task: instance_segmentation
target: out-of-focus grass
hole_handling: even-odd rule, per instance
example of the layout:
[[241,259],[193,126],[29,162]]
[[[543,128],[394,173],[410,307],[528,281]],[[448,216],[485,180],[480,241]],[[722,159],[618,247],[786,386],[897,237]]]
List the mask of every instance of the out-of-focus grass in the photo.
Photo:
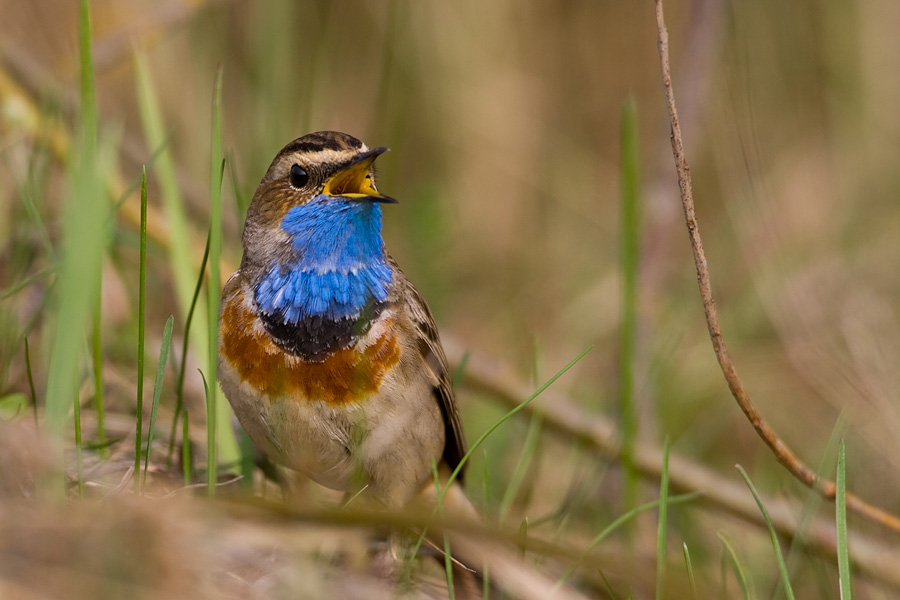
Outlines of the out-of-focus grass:
[[[207,436],[207,454],[208,458],[207,475],[208,494],[213,497],[216,484],[219,452],[216,434],[220,419],[219,414],[217,386],[218,347],[218,322],[221,275],[219,267],[222,245],[222,184],[224,172],[224,159],[222,145],[222,67],[216,71],[212,97],[211,110],[210,176],[209,269],[207,313],[207,392],[206,396]],[[236,457],[236,453],[232,452],[230,457]]]
[[843,600],[852,600],[851,572],[849,558],[850,554],[848,536],[848,530],[846,508],[846,465],[845,446],[842,439],[839,446],[839,452],[837,465],[835,506],[838,562],[840,585],[840,595]]
[[140,199],[141,207],[139,272],[138,311],[138,328],[137,375],[134,466],[134,493],[139,493],[141,489],[140,464],[143,428],[143,401],[145,346],[146,273],[147,219],[147,202],[148,204],[146,169],[142,168],[142,173]]
[[737,465],[737,468],[744,479],[753,496],[766,523],[772,543],[774,553],[781,578],[781,588],[776,590],[776,594],[782,589],[789,600],[794,600],[793,589],[789,577],[788,571],[780,546],[777,533],[773,525],[766,508],[749,476],[741,465]]
[[[210,87],[217,65],[223,65],[222,142],[230,184],[222,187],[222,264],[234,268],[240,256],[240,215],[273,154],[289,140],[314,129],[340,129],[393,151],[379,160],[379,187],[402,202],[385,213],[387,246],[429,301],[444,335],[517,365],[526,381],[593,344],[595,350],[558,382],[589,410],[614,415],[629,363],[620,362],[623,314],[634,315],[634,422],[622,425],[636,445],[671,438],[673,449],[736,479],[731,464],[743,463],[762,493],[803,494],[761,447],[730,400],[709,348],[672,178],[649,3],[575,2],[425,4],[399,1],[363,5],[342,1],[181,4],[93,3],[99,137],[122,135],[116,162],[82,171],[73,165],[99,157],[81,146],[92,101],[79,99],[78,12],[72,3],[0,1],[0,211],[0,397],[30,393],[29,370],[44,418],[67,424],[75,380],[84,399],[95,385],[82,359],[91,342],[112,441],[127,435],[119,421],[135,416],[136,387],[139,244],[135,220],[121,213],[104,238],[98,215],[111,205],[109,178],[132,182],[151,155],[149,209],[172,240],[163,247],[152,237],[147,249],[147,351],[155,355],[165,318],[177,314],[173,343],[179,345],[210,216],[210,126]],[[900,38],[893,33],[894,0],[805,3],[703,3],[717,18],[669,3],[673,57],[701,221],[725,334],[750,391],[782,437],[810,462],[823,455],[839,413],[847,414],[848,471],[855,491],[887,508],[900,501],[900,470],[898,397],[900,262],[899,112]],[[468,493],[511,526],[588,542],[629,509],[654,498],[657,482],[638,482],[632,500],[616,465],[605,465],[578,445],[514,418],[474,454]],[[745,573],[764,591],[779,581],[768,534],[691,503],[676,505],[670,499],[667,538],[689,544],[699,598],[719,586],[717,530],[731,531]],[[631,95],[641,121],[633,138],[644,206],[632,297],[619,254],[628,235],[619,199],[626,171],[618,134],[623,100]],[[198,366],[211,378],[207,307],[189,335],[183,392],[196,449],[204,447],[204,396]],[[823,558],[793,550],[787,561],[797,597],[838,592],[838,570]],[[472,441],[504,414],[487,397],[462,387],[459,402]],[[96,465],[97,410],[81,404],[87,473]],[[632,531],[634,544],[652,556],[656,533],[651,515],[641,515]],[[175,402],[175,378],[165,378],[158,415],[168,428]],[[99,305],[103,325],[86,345],[84,327]],[[112,465],[132,438],[108,446]],[[125,196],[123,210],[139,206],[135,193]],[[612,581],[620,598],[633,582]],[[611,536],[600,543],[617,550],[621,539]],[[104,251],[108,257],[101,288],[99,264]],[[535,339],[542,340],[538,364],[533,366]],[[667,579],[680,576],[670,560]],[[151,468],[148,486],[161,485]],[[856,577],[858,595],[869,583]]]

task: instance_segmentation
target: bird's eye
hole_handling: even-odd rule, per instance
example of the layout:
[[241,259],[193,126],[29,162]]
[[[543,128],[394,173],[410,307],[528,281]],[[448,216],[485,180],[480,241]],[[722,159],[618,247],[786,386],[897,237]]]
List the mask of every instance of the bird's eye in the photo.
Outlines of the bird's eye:
[[304,187],[309,182],[309,176],[305,170],[298,164],[294,164],[291,168],[290,173],[290,182],[292,186],[299,189]]

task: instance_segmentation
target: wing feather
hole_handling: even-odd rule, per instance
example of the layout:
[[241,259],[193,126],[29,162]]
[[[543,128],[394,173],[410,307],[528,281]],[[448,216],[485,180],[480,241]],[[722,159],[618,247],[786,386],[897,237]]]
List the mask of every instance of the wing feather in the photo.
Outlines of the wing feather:
[[[443,459],[453,470],[457,467],[468,449],[454,392],[446,357],[440,341],[439,334],[430,310],[418,291],[406,278],[402,277],[404,284],[402,294],[407,305],[418,337],[418,347],[424,361],[433,376],[431,380],[437,382],[433,389],[433,394],[440,407],[444,419],[446,438]],[[464,468],[460,473],[460,481],[464,473]]]

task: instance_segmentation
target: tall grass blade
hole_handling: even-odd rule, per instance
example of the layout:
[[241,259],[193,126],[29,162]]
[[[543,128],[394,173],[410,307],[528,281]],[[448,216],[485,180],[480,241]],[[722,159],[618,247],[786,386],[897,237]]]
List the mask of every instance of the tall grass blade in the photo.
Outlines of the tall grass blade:
[[47,429],[54,438],[62,439],[71,405],[72,383],[76,376],[80,361],[84,327],[90,316],[93,297],[97,290],[102,252],[102,225],[105,221],[107,203],[97,172],[97,116],[94,89],[91,42],[90,9],[87,0],[82,0],[80,7],[80,54],[81,76],[80,138],[78,152],[73,152],[69,165],[72,194],[64,211],[62,248],[59,272],[59,307],[56,330],[52,345],[45,411]]
[[140,198],[141,206],[139,281],[137,378],[136,403],[136,430],[134,464],[134,492],[139,494],[141,490],[140,463],[142,440],[143,396],[144,370],[145,315],[146,303],[146,253],[147,231],[147,190],[146,167],[142,170],[141,193]]
[[187,411],[183,411],[182,443],[182,467],[185,486],[190,485],[193,481],[192,464],[192,450],[189,427],[189,415]]
[[102,316],[102,278],[98,283],[98,287],[94,301],[93,328],[93,334],[92,338],[94,386],[95,393],[94,400],[97,422],[97,442],[100,456],[104,458],[107,454],[105,425],[104,379],[103,372]]
[[465,351],[460,359],[457,367],[451,377],[451,385],[456,388],[461,384],[471,356],[469,351]]
[[[436,496],[440,502],[453,483],[472,454],[487,438],[493,432],[538,396],[585,356],[594,346],[589,346],[552,377],[534,393],[517,406],[509,411],[484,432],[469,449],[449,476],[446,485],[442,486],[438,483]],[[416,552],[424,539],[425,531],[423,530],[416,546]]]
[[[221,287],[219,270],[222,241],[221,218],[221,199],[223,166],[221,131],[222,69],[220,64],[215,77],[211,114],[210,222],[210,269],[207,312],[208,318],[208,370],[211,380],[208,385],[207,400],[207,454],[208,458],[207,481],[209,495],[214,496],[218,465],[217,446],[218,415],[216,378],[218,358],[217,332],[218,326],[218,311]],[[228,432],[228,428],[224,427],[223,435]]]
[[248,434],[242,429],[239,433],[239,446],[241,451],[240,470],[241,476],[240,485],[242,489],[252,492],[254,482],[253,478],[256,462],[256,448],[254,443]]
[[[166,142],[168,138],[149,66],[145,54],[140,50],[135,50],[134,58],[137,98],[142,124],[148,147],[158,149],[157,163],[154,169],[160,186],[159,190],[171,242],[168,251],[169,266],[173,277],[178,310],[182,318],[186,318],[195,279],[192,268],[196,261],[191,248],[191,234],[184,208],[184,202],[179,189],[171,148]],[[191,342],[199,356],[206,356],[205,347],[207,343],[206,323],[202,316],[206,306],[200,306],[201,318]]]
[[523,446],[501,502],[499,510],[499,520],[502,524],[506,519],[514,501],[524,481],[536,452],[542,429],[543,418],[541,414],[535,414],[531,419]]
[[611,584],[603,571],[599,570],[600,577],[604,584],[606,589],[606,591],[610,598],[610,600],[617,600],[617,596]]
[[637,430],[637,422],[634,392],[636,349],[638,257],[640,238],[640,215],[638,183],[638,164],[636,106],[634,100],[630,98],[623,105],[620,124],[620,189],[622,218],[621,232],[622,311],[621,315],[619,369],[619,408],[621,423],[624,484],[623,491],[624,507],[630,508],[636,505],[639,476],[634,463],[634,449]]
[[698,598],[695,578],[690,553],[686,541],[683,545],[683,554],[687,573],[692,594],[691,596],[693,600],[697,600]]
[[669,437],[666,436],[664,445],[662,471],[661,475],[657,540],[657,575],[656,596],[657,600],[661,600],[665,587],[666,547],[667,527],[668,505],[668,470],[670,443]]
[[[217,479],[217,475],[215,472],[215,461],[208,461],[207,474],[207,491],[208,495],[213,496],[215,493],[215,486]],[[198,370],[203,381],[207,406],[207,408],[212,400],[211,395],[211,387],[205,375],[202,370]],[[207,426],[207,431],[209,435],[209,426]],[[210,471],[214,471],[211,477],[210,475]],[[208,439],[208,448],[209,446],[209,436]]]
[[20,291],[28,287],[32,284],[48,276],[54,272],[54,268],[44,268],[28,276],[19,282],[0,293],[0,301],[6,300],[7,298],[11,297]]
[[849,543],[847,527],[846,502],[846,468],[845,445],[843,439],[841,439],[838,452],[838,459],[836,481],[836,495],[835,499],[836,511],[836,524],[840,593],[841,600],[851,600],[852,596],[850,563],[849,558]]
[[76,475],[78,494],[80,498],[84,497],[83,457],[82,454],[82,435],[80,405],[80,400],[77,379],[74,386],[73,403],[73,414],[75,437],[76,465]]
[[763,516],[767,526],[779,569],[784,590],[787,598],[794,600],[794,596],[786,564],[783,557],[776,531],[768,513],[756,489],[744,468],[740,465],[735,465],[747,484]]
[[[746,567],[740,557],[730,536],[724,531],[720,530],[717,535],[725,548],[728,561],[731,565],[736,577],[738,585],[741,590],[744,600],[751,600],[754,596],[751,582]],[[723,586],[726,584],[723,579]]]
[[35,389],[32,369],[30,355],[30,350],[27,335],[24,339],[25,354],[26,372],[30,392],[35,428],[36,430],[38,427],[38,416],[37,399]]
[[[806,548],[810,536],[809,530],[824,500],[820,494],[813,490],[809,490],[803,504],[795,531],[790,543],[785,559],[789,575],[795,573],[797,565],[801,563],[808,554]],[[816,473],[823,476],[836,468],[836,460],[839,444],[848,427],[847,415],[842,411],[835,423],[816,469]],[[779,586],[773,595],[771,600],[778,600],[784,596],[783,588]]]
[[[449,537],[447,533],[443,533],[443,547],[444,553],[445,573],[448,589],[448,599],[455,600],[455,595],[452,556]],[[433,476],[436,489],[441,490],[441,485],[440,478],[436,462],[432,459],[432,464]],[[443,512],[442,497],[439,493],[436,498],[436,503],[435,512],[439,515],[443,517]]]
[[143,488],[146,482],[150,451],[158,406],[161,393],[164,374],[168,359],[168,355],[171,342],[174,316],[170,316],[165,323],[155,381],[154,391],[151,408],[150,422],[148,429],[145,455],[141,486]]
[[479,447],[487,438],[487,437],[546,390],[551,385],[584,357],[594,346],[589,346],[553,376],[528,398],[514,408],[509,411],[482,434],[469,449],[451,474],[442,491],[439,485],[439,495],[443,495],[459,474],[462,469],[469,459],[473,451]]
[[194,316],[202,286],[205,272],[208,261],[210,240],[208,232],[204,253],[190,306],[187,315],[183,335],[180,365],[178,371],[176,387],[176,405],[171,434],[167,462],[170,463],[175,441],[175,432],[179,418],[184,407],[183,394],[187,358],[188,344]]
[[[651,510],[660,506],[660,500],[655,500],[641,505],[632,509],[621,515],[617,518],[592,539],[584,549],[579,559],[554,585],[555,590],[559,589],[585,559],[590,551],[616,530],[622,526],[628,523],[638,515],[648,510]],[[666,498],[668,506],[684,503],[701,497],[703,493],[697,492],[682,494]]]
[[523,560],[527,551],[528,534],[529,522],[527,516],[522,519],[520,523],[519,532],[519,555]]

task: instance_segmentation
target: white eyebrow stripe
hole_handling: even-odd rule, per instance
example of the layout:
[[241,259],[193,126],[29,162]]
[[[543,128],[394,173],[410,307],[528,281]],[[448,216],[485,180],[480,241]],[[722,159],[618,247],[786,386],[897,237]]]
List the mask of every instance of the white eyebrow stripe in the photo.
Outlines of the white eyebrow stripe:
[[324,149],[316,151],[306,152],[299,152],[294,156],[299,155],[305,157],[310,163],[338,163],[343,162],[358,154],[369,151],[367,146],[364,144],[359,148],[338,151],[330,149]]

